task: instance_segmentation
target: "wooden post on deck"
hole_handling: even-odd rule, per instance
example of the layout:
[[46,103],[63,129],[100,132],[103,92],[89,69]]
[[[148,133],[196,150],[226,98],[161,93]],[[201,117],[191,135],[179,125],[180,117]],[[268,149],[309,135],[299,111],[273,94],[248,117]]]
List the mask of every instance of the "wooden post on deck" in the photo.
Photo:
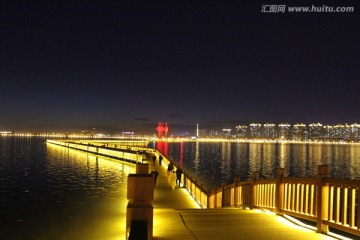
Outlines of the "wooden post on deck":
[[254,171],[252,174],[252,185],[251,202],[251,208],[255,208],[254,207],[256,204],[256,184],[255,184],[258,178],[259,172],[260,171]]
[[236,207],[239,205],[239,196],[237,188],[237,184],[240,180],[240,178],[238,177],[234,177],[234,193],[233,206]]
[[206,208],[209,209],[211,205],[210,204],[210,200],[211,190],[210,188],[207,192],[206,197]]
[[276,214],[281,214],[281,211],[283,207],[284,195],[284,186],[283,179],[285,175],[285,169],[283,168],[278,168],[277,170],[276,187],[275,204],[276,210]]
[[222,197],[221,208],[223,208],[225,204],[226,194],[225,195],[225,190],[224,190],[226,185],[226,181],[223,180],[222,183]]
[[140,239],[153,240],[153,209],[152,202],[154,198],[154,180],[152,174],[149,174],[149,168],[148,164],[136,164],[136,174],[128,174],[127,192],[127,196],[128,202],[126,216],[126,239]]
[[[214,190],[210,189],[207,196],[207,207],[208,209],[212,207],[213,208],[215,200],[214,201],[210,202],[211,198],[212,197],[210,197],[213,191]],[[215,194],[214,199],[216,198],[216,196]]]
[[187,174],[183,169],[183,175],[182,173],[183,177],[183,185],[185,189],[188,189],[187,182]]
[[324,180],[329,177],[329,171],[330,169],[328,165],[318,165],[318,172],[317,179],[318,177],[317,200],[317,204],[316,202],[317,210],[317,232],[320,233],[326,233],[330,230],[329,229],[328,225],[323,224],[322,221],[323,219],[327,219],[328,214],[329,194],[329,189],[328,184],[326,184]]

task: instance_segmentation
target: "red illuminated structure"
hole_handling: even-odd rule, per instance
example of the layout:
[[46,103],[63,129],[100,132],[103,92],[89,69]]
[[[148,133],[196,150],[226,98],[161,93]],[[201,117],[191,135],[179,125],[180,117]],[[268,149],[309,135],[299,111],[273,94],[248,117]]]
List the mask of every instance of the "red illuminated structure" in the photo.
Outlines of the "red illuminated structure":
[[157,132],[158,130],[158,138],[160,139],[164,137],[167,138],[168,128],[167,121],[165,124],[161,122],[159,122],[157,127],[156,128]]

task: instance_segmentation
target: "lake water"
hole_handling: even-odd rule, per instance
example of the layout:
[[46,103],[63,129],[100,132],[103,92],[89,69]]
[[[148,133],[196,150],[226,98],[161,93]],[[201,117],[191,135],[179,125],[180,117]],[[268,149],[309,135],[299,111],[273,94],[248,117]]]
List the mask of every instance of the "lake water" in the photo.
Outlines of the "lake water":
[[79,239],[122,239],[125,234],[126,193],[127,177],[129,173],[133,173],[135,169],[118,161],[111,160],[68,149],[46,144],[43,138],[28,138],[0,137],[0,176],[1,208],[0,233],[1,239]]
[[317,173],[317,165],[326,164],[330,166],[330,176],[334,178],[353,179],[360,179],[360,144],[326,144],[304,143],[270,143],[226,142],[174,142],[170,143],[162,142],[152,144],[157,146],[162,152],[177,163],[182,165],[185,171],[204,185],[204,189],[211,189],[221,185],[223,180],[229,183],[234,182],[234,177],[239,177],[241,181],[249,180],[253,171],[259,171],[259,177],[264,178],[274,178],[279,167],[285,168],[286,176],[297,177],[314,177]]

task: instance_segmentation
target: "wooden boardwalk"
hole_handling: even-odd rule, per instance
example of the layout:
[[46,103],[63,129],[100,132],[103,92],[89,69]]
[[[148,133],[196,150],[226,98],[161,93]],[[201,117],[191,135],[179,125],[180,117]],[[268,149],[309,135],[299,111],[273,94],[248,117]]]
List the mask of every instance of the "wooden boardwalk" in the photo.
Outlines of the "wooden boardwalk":
[[185,188],[175,187],[175,174],[167,174],[166,167],[164,163],[160,167],[157,159],[154,166],[152,161],[148,162],[150,171],[156,169],[159,173],[157,184],[155,189],[153,205],[154,209],[153,236],[155,240],[186,240],[188,239],[203,240],[244,239],[294,239],[337,239],[299,226],[278,215],[257,210],[225,209],[201,209]]
[[[165,159],[160,167],[158,158],[154,165],[150,155],[155,152],[146,152],[147,159],[143,162],[149,164],[149,171],[156,169],[159,173],[157,184],[155,188],[153,204],[154,209],[153,230],[153,236],[155,240],[166,240],[207,239],[275,239],[342,239],[340,238],[333,238],[328,235],[316,233],[315,231],[304,228],[294,224],[282,217],[272,213],[268,213],[258,210],[243,210],[235,208],[217,209],[201,209],[197,202],[193,199],[185,188],[175,186],[175,174],[167,174],[165,162],[169,162]],[[120,215],[123,215],[121,226],[126,225],[126,210],[125,205]],[[125,226],[123,230],[119,230],[119,235],[125,236]],[[133,151],[134,159],[138,160],[137,151]],[[89,152],[88,147],[84,150],[84,144],[80,150]]]

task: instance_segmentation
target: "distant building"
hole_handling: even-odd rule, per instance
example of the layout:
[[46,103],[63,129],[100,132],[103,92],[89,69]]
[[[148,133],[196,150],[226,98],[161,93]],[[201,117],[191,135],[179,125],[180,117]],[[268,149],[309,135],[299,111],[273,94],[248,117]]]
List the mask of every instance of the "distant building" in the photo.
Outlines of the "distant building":
[[247,138],[248,136],[248,126],[244,125],[238,125],[235,127],[236,135],[239,138]]
[[352,140],[352,132],[351,125],[346,124],[344,125],[343,134],[343,140],[347,142],[353,141]]
[[315,141],[322,141],[323,139],[323,125],[320,123],[313,123],[309,125],[309,139]]
[[250,137],[254,139],[258,139],[261,138],[261,129],[262,125],[258,123],[251,123],[249,126]]
[[218,137],[219,135],[218,131],[216,130],[211,130],[210,132],[210,136],[213,137]]
[[307,126],[305,124],[301,123],[299,124],[294,124],[292,130],[292,139],[298,141],[302,141],[306,139],[305,133],[306,131]]
[[226,137],[230,137],[231,135],[231,129],[222,129],[222,135]]
[[341,124],[337,124],[339,125],[335,125],[334,128],[333,139],[336,141],[342,141],[344,140],[343,136],[344,128],[345,126]]
[[282,123],[278,125],[278,138],[282,140],[289,140],[290,138],[290,129],[291,125],[287,123]]
[[263,125],[263,137],[266,139],[275,139],[277,138],[277,134],[276,125],[277,124],[267,123]]
[[335,139],[335,131],[334,126],[330,125],[327,125],[323,126],[323,134],[324,140],[329,141],[334,141]]
[[205,129],[198,129],[198,133],[199,137],[203,137],[207,135],[207,130]]
[[357,142],[359,142],[360,140],[360,125],[356,123],[355,123],[351,125],[352,139],[352,141]]

